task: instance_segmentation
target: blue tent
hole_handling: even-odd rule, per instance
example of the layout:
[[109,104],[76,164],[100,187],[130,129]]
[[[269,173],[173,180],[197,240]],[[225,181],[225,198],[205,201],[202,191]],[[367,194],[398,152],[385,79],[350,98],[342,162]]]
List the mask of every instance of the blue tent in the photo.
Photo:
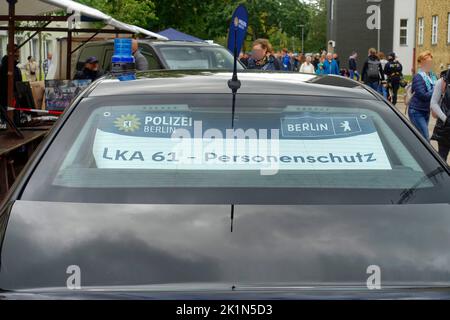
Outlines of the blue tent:
[[170,40],[184,41],[199,42],[204,42],[204,40],[195,37],[184,33],[172,28],[169,28],[157,33],[169,39]]

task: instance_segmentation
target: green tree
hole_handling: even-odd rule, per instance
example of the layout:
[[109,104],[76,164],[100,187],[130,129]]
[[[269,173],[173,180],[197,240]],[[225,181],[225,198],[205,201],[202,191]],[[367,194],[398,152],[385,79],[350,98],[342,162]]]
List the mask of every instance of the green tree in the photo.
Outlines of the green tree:
[[158,19],[155,23],[151,25],[151,29],[158,31],[171,27],[179,30],[183,32],[191,34],[200,38],[207,39],[209,35],[207,21],[207,15],[216,14],[209,11],[213,4],[217,4],[219,1],[214,0],[210,1],[198,0],[171,0],[169,1],[155,1],[155,9]]
[[240,4],[244,4],[249,11],[249,22],[248,35],[244,48],[248,49],[251,42],[258,38],[268,38],[277,49],[295,46],[295,50],[299,50],[301,46],[301,29],[300,25],[304,25],[305,51],[316,51],[326,46],[326,13],[325,0],[314,0],[307,3],[301,0],[166,0],[78,0],[81,2],[101,10],[119,20],[146,28],[154,31],[158,31],[171,27],[203,39],[212,39],[223,45],[226,43],[227,33],[233,11]]
[[326,0],[314,0],[309,4],[310,18],[308,28],[308,35],[306,39],[305,47],[307,51],[312,52],[318,52],[323,49],[326,49],[327,35],[327,17]]
[[155,3],[151,0],[79,0],[77,1],[97,9],[111,16],[116,19],[126,23],[136,25],[145,28],[149,28],[150,25],[154,24],[157,19],[155,12]]
[[233,10],[240,4],[244,4],[249,12],[249,24],[247,41],[247,48],[251,41],[260,38],[267,38],[273,43],[276,48],[287,46],[291,47],[293,36],[297,45],[296,50],[300,47],[301,30],[299,25],[305,25],[305,39],[308,33],[309,20],[311,16],[309,6],[300,0],[242,0],[238,1],[234,0],[209,1],[207,12],[211,13],[205,17],[207,27],[206,32],[209,39],[220,39],[219,43],[222,43],[224,35],[226,36]]

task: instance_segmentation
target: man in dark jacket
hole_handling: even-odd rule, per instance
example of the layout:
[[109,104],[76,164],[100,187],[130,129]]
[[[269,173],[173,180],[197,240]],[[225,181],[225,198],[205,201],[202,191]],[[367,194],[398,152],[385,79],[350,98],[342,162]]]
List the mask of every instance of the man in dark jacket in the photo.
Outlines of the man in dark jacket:
[[100,70],[99,63],[98,59],[95,57],[89,57],[85,62],[84,68],[82,70],[77,72],[74,78],[76,80],[90,80],[94,81],[103,75],[103,72]]
[[358,82],[360,78],[357,67],[357,63],[356,58],[357,60],[357,54],[356,52],[352,52],[352,55],[350,56],[348,61],[349,77],[353,80],[355,77],[356,75],[356,79]]
[[372,48],[369,51],[369,55],[367,59],[364,64],[361,74],[362,79],[365,84],[369,86],[375,90],[379,92],[380,82],[384,80],[384,74],[382,66],[380,61],[377,55],[376,49]]
[[384,69],[385,76],[386,74],[388,84],[392,91],[391,100],[392,104],[396,106],[397,100],[397,96],[403,74],[402,73],[402,65],[396,58],[396,54],[393,52],[388,55],[388,61]]
[[[6,55],[1,59],[0,72],[0,107],[6,112],[7,109],[8,99],[8,55]],[[15,57],[14,68],[14,95],[16,92],[16,87],[15,83],[22,81],[22,77],[21,72],[17,65],[19,63],[20,55],[20,51],[15,44],[15,52],[14,59]],[[0,116],[0,126],[5,128],[7,126],[3,122],[4,119]],[[17,116],[15,112],[15,119]]]
[[279,61],[273,54],[273,50],[271,45],[267,39],[258,39],[254,41],[252,48],[253,49],[251,57],[248,61],[248,69],[254,69],[270,71],[278,70],[282,69]]
[[320,63],[320,56],[319,54],[315,54],[314,57],[313,61],[311,62],[313,65],[315,70],[317,70]]
[[339,57],[337,53],[334,53],[333,55],[333,59],[335,60],[339,70],[340,70],[340,61]]

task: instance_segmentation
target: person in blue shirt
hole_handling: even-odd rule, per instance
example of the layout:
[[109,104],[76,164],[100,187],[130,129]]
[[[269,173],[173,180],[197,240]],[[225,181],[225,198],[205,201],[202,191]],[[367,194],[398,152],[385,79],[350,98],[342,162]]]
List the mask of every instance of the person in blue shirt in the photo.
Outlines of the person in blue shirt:
[[425,51],[420,54],[417,61],[418,61],[420,67],[418,73],[414,76],[411,87],[413,95],[409,103],[408,116],[412,123],[426,140],[429,140],[429,131],[428,126],[430,118],[430,106],[435,84],[437,80],[437,76],[432,72],[433,58],[431,51]]
[[324,74],[326,74],[331,75],[329,74],[335,75],[339,75],[339,68],[337,62],[333,59],[333,55],[332,53],[328,53],[324,62],[323,63]]
[[281,59],[282,65],[281,67],[282,71],[290,71],[291,69],[291,57],[290,57],[286,48],[285,47],[282,51],[282,57]]
[[325,75],[324,69],[323,66],[323,62],[319,62],[319,63],[317,66],[316,72],[315,70],[316,75]]

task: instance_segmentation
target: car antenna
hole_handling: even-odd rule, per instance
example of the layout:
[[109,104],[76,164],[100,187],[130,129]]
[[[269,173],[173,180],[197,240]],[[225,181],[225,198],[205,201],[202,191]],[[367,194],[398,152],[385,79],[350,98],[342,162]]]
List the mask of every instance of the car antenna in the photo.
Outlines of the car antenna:
[[[235,112],[236,102],[236,92],[241,88],[241,83],[237,75],[238,52],[247,32],[248,22],[248,14],[247,10],[244,5],[240,4],[238,8],[234,11],[232,19],[232,23],[230,27],[228,41],[228,48],[233,47],[233,53],[234,59],[232,80],[231,78],[228,82],[228,86],[232,92],[232,107],[231,124],[231,128],[234,129]],[[234,203],[231,204],[230,223],[230,232],[233,232],[234,212]],[[239,34],[239,49],[238,51],[238,36]]]
[[[231,124],[231,128],[234,129],[235,108],[236,100],[236,94],[238,90],[241,86],[241,83],[237,75],[237,30],[239,22],[238,16],[237,18],[236,16],[233,22],[234,26],[234,51],[233,49],[234,60],[233,73],[232,78],[228,82],[228,86],[232,91],[232,107]],[[230,225],[230,232],[233,232],[234,212],[234,204],[231,204]]]
[[231,221],[230,232],[233,232],[233,228],[234,216],[234,204],[232,204],[231,207]]
[[233,73],[232,77],[233,78],[228,81],[228,86],[232,91],[232,114],[231,125],[232,129],[234,128],[235,106],[236,96],[237,90],[241,87],[241,83],[237,75],[237,61],[238,57],[237,42],[237,32],[239,25],[239,19],[236,15],[233,22],[234,28],[234,51],[233,49],[234,58]]

